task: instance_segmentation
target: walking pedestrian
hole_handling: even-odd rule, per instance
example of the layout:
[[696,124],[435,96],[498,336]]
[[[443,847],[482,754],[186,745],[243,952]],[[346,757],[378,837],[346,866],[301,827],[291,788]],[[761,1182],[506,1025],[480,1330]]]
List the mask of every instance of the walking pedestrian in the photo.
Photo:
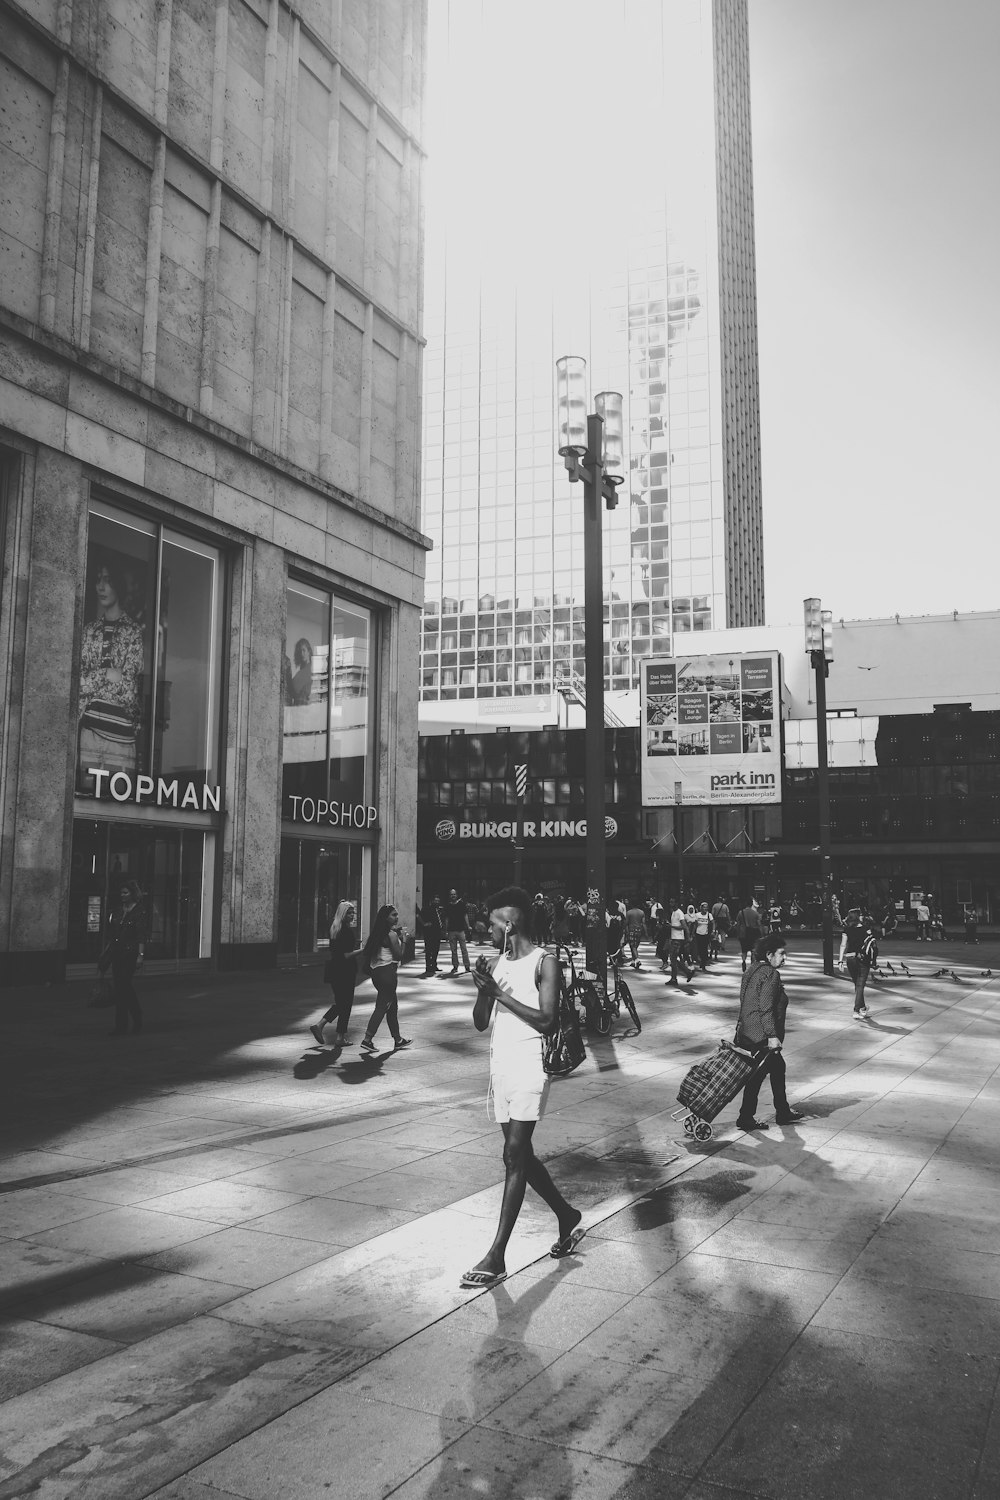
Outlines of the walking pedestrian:
[[712,914],[715,932],[717,955],[725,950],[725,945],[731,929],[731,916],[730,909],[724,896],[720,896],[712,908]]
[[360,950],[359,934],[356,923],[356,908],[351,900],[342,900],[338,905],[330,927],[327,975],[334,1001],[317,1024],[310,1025],[309,1030],[319,1045],[324,1046],[323,1028],[332,1023],[336,1025],[334,1045],[340,1047],[349,1045],[348,1030],[357,978],[357,955]]
[[841,970],[846,969],[855,985],[854,1008],[854,1020],[866,1020],[870,1013],[865,1003],[865,987],[872,968],[877,959],[876,926],[866,901],[848,911],[842,936],[838,964]]
[[424,908],[422,913],[425,971],[421,978],[434,977],[438,972],[437,962],[445,928],[445,916],[440,895],[434,895]]
[[144,961],[146,926],[139,888],[134,880],[123,880],[119,887],[119,907],[110,914],[106,944],[98,960],[98,970],[102,975],[111,968],[115,1011],[115,1023],[111,1035],[123,1035],[128,1032],[130,1019],[133,1033],[138,1033],[142,1028],[142,1016],[133,981],[136,970]]
[[746,973],[748,962],[748,955],[752,959],[753,949],[762,936],[760,911],[756,897],[753,897],[748,905],[742,908],[737,917],[737,936],[740,943],[742,970]]
[[965,940],[967,944],[978,944],[978,909],[974,906],[965,906],[963,914],[964,918]]
[[685,914],[679,899],[675,898],[670,902],[668,950],[671,974],[666,984],[676,986],[678,982],[678,968],[683,968],[685,977],[689,982],[694,976],[694,971],[688,967],[686,959],[686,929]]
[[707,902],[701,902],[694,919],[695,941],[698,965],[702,972],[707,972],[710,959],[710,944],[713,927],[713,920]]
[[637,969],[641,967],[639,956],[639,946],[645,931],[645,912],[637,899],[627,908],[625,922],[627,939],[633,968]]
[[744,1088],[737,1124],[745,1132],[767,1130],[769,1125],[754,1118],[763,1079],[769,1076],[777,1123],[783,1125],[795,1123],[803,1118],[803,1114],[789,1106],[786,1090],[786,1068],[782,1051],[788,998],[780,978],[780,970],[786,958],[785,939],[781,933],[772,933],[759,940],[754,950],[752,961],[741,982],[740,1010],[736,1033],[736,1045],[753,1053],[758,1068]]
[[916,903],[914,908],[916,927],[916,935],[917,941],[930,941],[930,909],[925,899],[921,897]]
[[478,1031],[484,1031],[492,1020],[490,1059],[490,1094],[504,1140],[505,1182],[497,1230],[486,1255],[461,1277],[461,1286],[480,1289],[496,1285],[506,1278],[505,1253],[529,1184],[557,1217],[558,1236],[549,1253],[559,1259],[573,1252],[583,1235],[581,1212],[567,1202],[534,1152],[532,1140],[535,1126],[543,1117],[550,1084],[542,1065],[542,1039],[555,1022],[558,1002],[558,971],[555,959],[534,944],[530,936],[531,898],[523,889],[509,886],[489,898],[491,937],[501,953],[491,972],[485,956],[478,958],[474,979],[478,991],[472,1018]]
[[376,1004],[360,1044],[360,1051],[370,1054],[375,1051],[374,1039],[384,1018],[387,1022],[396,1050],[411,1045],[411,1040],[401,1035],[398,1018],[397,981],[405,934],[399,923],[398,912],[394,906],[386,905],[379,909],[368,940],[363,949],[364,961],[368,968],[376,991]]
[[461,949],[465,972],[471,972],[467,942],[470,932],[470,926],[467,903],[459,897],[457,890],[451,888],[446,911],[446,928],[452,959],[452,967],[447,977],[454,977],[458,972],[458,954]]

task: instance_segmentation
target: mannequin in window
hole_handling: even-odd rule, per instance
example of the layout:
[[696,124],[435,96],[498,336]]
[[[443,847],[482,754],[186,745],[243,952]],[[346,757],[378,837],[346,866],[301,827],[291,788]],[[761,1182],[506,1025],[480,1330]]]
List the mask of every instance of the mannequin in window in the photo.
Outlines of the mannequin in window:
[[143,640],[140,626],[126,611],[121,601],[125,596],[124,583],[112,560],[99,560],[91,582],[97,599],[97,616],[84,625],[81,655],[80,682],[79,761],[81,784],[89,789],[92,779],[86,774],[91,767],[132,773],[136,770],[138,736],[141,713],[140,685],[143,668]]
[[294,672],[291,679],[291,704],[296,705],[303,705],[309,702],[311,694],[313,678],[312,663],[313,652],[309,639],[301,638],[296,643],[293,656]]

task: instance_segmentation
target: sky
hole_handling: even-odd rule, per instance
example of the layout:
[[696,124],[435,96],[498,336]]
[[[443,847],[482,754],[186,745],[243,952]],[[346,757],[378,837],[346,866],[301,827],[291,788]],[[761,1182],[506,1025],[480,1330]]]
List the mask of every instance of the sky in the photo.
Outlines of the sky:
[[[817,596],[840,619],[1000,609],[1000,494],[995,457],[1000,426],[1000,88],[1000,0],[749,0],[767,624],[799,622],[804,596]],[[477,261],[494,256],[537,277],[541,245],[582,230],[583,187],[594,180],[616,183],[603,217],[612,224],[628,209],[629,118],[636,96],[594,118],[582,132],[584,81],[633,77],[606,19],[616,8],[607,0],[574,0],[572,26],[555,0],[450,0],[452,15],[478,5],[495,28],[484,58],[455,82],[468,130],[443,142],[434,115],[441,82],[433,50],[434,11],[450,1],[433,0],[428,103],[428,219],[440,190],[455,192]],[[517,139],[558,140],[557,167],[538,153],[511,151]]]
[[1000,609],[997,435],[1000,430],[1000,89],[1000,7],[995,0],[749,0],[762,428],[767,622],[797,621],[805,594],[818,595],[839,619]]

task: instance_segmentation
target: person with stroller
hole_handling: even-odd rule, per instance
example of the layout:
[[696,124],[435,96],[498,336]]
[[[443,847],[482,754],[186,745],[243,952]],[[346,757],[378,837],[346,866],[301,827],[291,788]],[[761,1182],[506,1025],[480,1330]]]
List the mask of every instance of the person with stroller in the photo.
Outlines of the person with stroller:
[[768,1130],[767,1123],[755,1119],[755,1112],[763,1079],[769,1076],[777,1125],[794,1124],[803,1118],[802,1113],[791,1108],[787,1100],[783,1046],[788,998],[779,973],[786,956],[785,937],[778,931],[760,939],[754,949],[752,961],[741,982],[740,1009],[736,1032],[736,1046],[753,1054],[758,1067],[744,1088],[737,1124],[745,1132]]

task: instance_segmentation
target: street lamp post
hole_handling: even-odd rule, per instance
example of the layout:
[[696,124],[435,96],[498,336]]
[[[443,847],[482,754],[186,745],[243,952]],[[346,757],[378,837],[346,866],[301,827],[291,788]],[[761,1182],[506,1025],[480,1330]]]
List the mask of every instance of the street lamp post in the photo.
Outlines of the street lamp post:
[[805,648],[815,672],[816,696],[819,827],[819,847],[821,870],[822,916],[822,949],[824,974],[831,976],[834,972],[832,902],[832,875],[826,695],[826,681],[833,656],[832,641],[832,612],[823,610],[820,598],[804,599]]
[[624,480],[622,394],[602,391],[595,399],[595,412],[587,414],[586,361],[578,356],[564,356],[557,361],[557,423],[558,447],[571,481],[583,483],[584,503],[585,726],[585,794],[587,902],[586,930],[587,964],[603,987],[607,985],[605,810],[604,641],[604,603],[601,499],[609,510],[617,505],[617,488]]

